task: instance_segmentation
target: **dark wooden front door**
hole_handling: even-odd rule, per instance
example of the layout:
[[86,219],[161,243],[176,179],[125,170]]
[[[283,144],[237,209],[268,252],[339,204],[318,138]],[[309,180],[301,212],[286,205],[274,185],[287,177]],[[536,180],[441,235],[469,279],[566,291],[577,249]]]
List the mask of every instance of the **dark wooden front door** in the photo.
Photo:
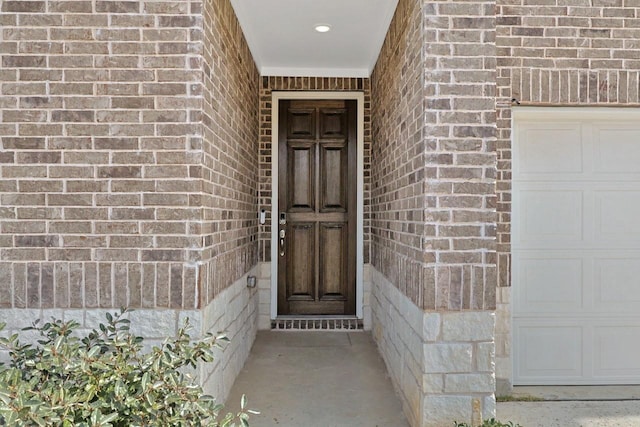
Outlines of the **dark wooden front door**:
[[279,215],[274,224],[278,229],[278,314],[283,315],[351,315],[355,314],[356,210],[357,143],[356,134],[356,101],[332,100],[321,101],[292,100],[280,101],[278,134],[279,181]]

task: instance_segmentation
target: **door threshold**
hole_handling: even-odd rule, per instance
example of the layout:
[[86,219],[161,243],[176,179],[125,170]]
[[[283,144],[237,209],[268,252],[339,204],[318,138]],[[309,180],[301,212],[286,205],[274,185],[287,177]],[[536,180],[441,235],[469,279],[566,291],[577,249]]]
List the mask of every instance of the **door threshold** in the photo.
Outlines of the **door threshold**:
[[354,316],[319,315],[307,316],[294,316],[288,315],[286,316],[279,316],[275,319],[271,321],[271,329],[281,331],[285,330],[290,331],[355,331],[359,331],[363,330],[363,321]]

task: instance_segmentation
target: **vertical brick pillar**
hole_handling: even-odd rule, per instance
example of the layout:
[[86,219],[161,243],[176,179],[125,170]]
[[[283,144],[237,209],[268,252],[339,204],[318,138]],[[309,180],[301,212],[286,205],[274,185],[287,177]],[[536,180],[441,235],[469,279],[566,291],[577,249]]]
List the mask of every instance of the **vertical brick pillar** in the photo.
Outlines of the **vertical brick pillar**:
[[455,421],[476,423],[495,414],[495,346],[494,342],[496,271],[495,224],[496,133],[495,100],[496,81],[495,2],[487,0],[458,1],[400,0],[371,79],[372,83],[372,255],[372,330],[393,381],[398,389],[409,421],[414,426],[445,426]]
[[495,209],[496,139],[495,97],[496,88],[495,0],[466,1],[442,0],[422,2],[425,25],[424,52],[426,110],[425,115],[426,170],[425,249],[433,263],[428,264],[424,306],[430,325],[424,336],[424,425],[445,425],[455,420],[476,422],[495,413],[494,322],[496,275],[495,231],[496,217]]
[[464,2],[440,1],[426,3],[424,9],[426,22],[425,57],[426,116],[425,133],[427,156],[426,225],[427,251],[434,254],[435,282],[425,302],[425,309],[446,310],[490,310],[495,308],[495,214],[496,136],[495,101],[496,75],[494,1]]

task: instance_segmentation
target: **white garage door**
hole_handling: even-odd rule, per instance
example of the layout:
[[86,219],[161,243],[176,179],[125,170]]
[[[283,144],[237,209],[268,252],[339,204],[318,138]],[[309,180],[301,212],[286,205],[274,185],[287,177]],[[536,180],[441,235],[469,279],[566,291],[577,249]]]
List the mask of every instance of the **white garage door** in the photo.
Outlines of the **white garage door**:
[[514,111],[513,152],[512,289],[514,384],[640,384],[640,111],[625,109],[559,109],[521,108]]

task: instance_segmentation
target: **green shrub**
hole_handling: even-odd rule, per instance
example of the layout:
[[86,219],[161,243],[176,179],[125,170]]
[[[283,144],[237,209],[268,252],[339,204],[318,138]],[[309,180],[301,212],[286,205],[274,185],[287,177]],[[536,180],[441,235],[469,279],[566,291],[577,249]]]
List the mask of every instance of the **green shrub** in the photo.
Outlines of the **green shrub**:
[[[503,423],[498,421],[493,418],[485,420],[484,421],[480,426],[477,427],[522,427],[518,424],[515,424],[512,422]],[[469,424],[465,423],[461,423],[455,422],[454,425],[456,427],[471,427]]]
[[[243,396],[241,413],[219,417],[223,405],[216,404],[211,396],[204,395],[202,390],[186,372],[200,361],[209,362],[213,361],[213,349],[227,341],[226,337],[209,335],[193,342],[188,334],[188,320],[179,331],[177,337],[165,340],[163,344],[147,353],[142,352],[143,338],[130,333],[128,320],[122,316],[126,310],[116,314],[106,314],[106,322],[83,338],[74,332],[80,325],[74,321],[64,322],[57,320],[27,328],[39,332],[41,338],[36,345],[19,343],[18,334],[0,340],[0,348],[9,349],[10,361],[8,365],[0,364],[0,425],[23,426],[48,426],[52,425],[85,427],[104,426],[222,426],[248,425],[248,417]],[[0,331],[6,326],[1,323]]]

